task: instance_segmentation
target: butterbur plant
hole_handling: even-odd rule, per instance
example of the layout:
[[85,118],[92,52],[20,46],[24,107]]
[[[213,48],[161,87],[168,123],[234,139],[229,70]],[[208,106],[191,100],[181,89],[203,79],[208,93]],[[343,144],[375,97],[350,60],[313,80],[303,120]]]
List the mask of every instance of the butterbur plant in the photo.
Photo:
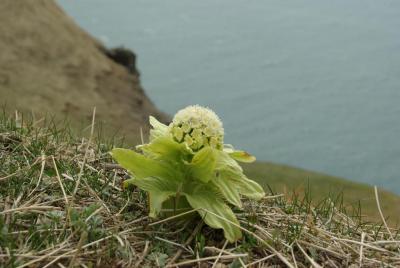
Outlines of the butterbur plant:
[[181,212],[185,209],[195,209],[210,227],[223,229],[226,239],[231,242],[238,240],[242,236],[238,221],[230,206],[242,207],[241,195],[257,200],[261,199],[265,194],[261,186],[246,177],[237,161],[246,162],[253,162],[256,158],[243,151],[237,151],[230,145],[224,144],[224,129],[221,121],[212,110],[197,105],[187,107],[179,111],[168,126],[157,121],[154,117],[150,117],[151,126],[149,143],[137,146],[138,152],[126,149],[118,148],[113,149],[111,153],[114,159],[124,168],[128,170],[132,177],[124,182],[125,187],[132,184],[148,192],[150,216],[154,218],[164,211],[170,211]]

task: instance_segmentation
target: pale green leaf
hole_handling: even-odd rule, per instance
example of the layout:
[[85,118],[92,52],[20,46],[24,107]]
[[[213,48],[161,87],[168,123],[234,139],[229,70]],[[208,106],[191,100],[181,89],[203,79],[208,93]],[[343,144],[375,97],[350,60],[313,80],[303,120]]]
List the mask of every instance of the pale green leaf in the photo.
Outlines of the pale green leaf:
[[189,165],[190,171],[190,175],[194,178],[199,180],[203,182],[208,182],[214,175],[216,164],[217,157],[216,152],[216,150],[210,147],[205,147],[195,154],[190,164]]
[[263,188],[257,183],[253,181],[248,179],[243,173],[243,171],[239,164],[226,152],[222,151],[219,151],[216,168],[219,172],[220,176],[230,180],[232,184],[236,186],[240,194],[244,195],[250,198],[258,200],[262,198],[265,194]]
[[243,170],[239,164],[232,158],[230,156],[227,152],[223,151],[216,151],[217,155],[216,169],[218,169],[219,170],[228,168],[239,172],[242,172]]
[[228,152],[226,153],[230,153],[236,150],[234,148],[233,145],[229,144],[224,144],[223,147],[223,151]]
[[151,192],[165,192],[169,194],[170,193],[175,193],[178,191],[180,183],[178,181],[166,179],[167,178],[151,177],[148,177],[139,179],[135,178],[131,183],[132,183],[137,186],[143,190]]
[[234,151],[228,154],[234,159],[241,162],[250,163],[255,161],[256,159],[255,157],[244,151]]
[[111,154],[116,161],[124,168],[126,169],[137,178],[143,178],[152,176],[165,178],[174,180],[178,180],[182,179],[182,175],[175,169],[171,166],[156,160],[150,159],[142,155],[131,150],[119,148],[116,148],[112,150]]
[[223,175],[223,173],[218,172],[219,174],[215,179],[210,182],[215,185],[219,190],[219,191],[227,201],[234,205],[238,207],[242,206],[238,189],[234,181],[230,180],[229,177]]
[[172,196],[175,196],[179,188],[179,183],[176,181],[163,178],[153,177],[147,177],[145,178],[133,178],[126,181],[124,183],[125,186],[131,184],[133,184],[146,191],[149,193],[149,197],[150,217],[156,217],[162,209],[163,202]]
[[152,129],[150,131],[150,140],[152,140],[160,137],[167,136],[169,132],[168,131],[168,126],[163,124],[157,120],[157,119],[152,116],[150,116],[149,119],[150,124],[152,127]]
[[176,162],[180,162],[187,159],[191,153],[183,143],[178,143],[173,140],[171,136],[163,136],[165,137],[160,137],[153,140],[148,144],[142,145],[138,148],[145,153],[155,158],[162,159],[168,161]]
[[163,202],[170,198],[170,196],[173,196],[174,194],[175,193],[160,192],[155,192],[153,191],[149,192],[149,216],[155,219],[160,212],[162,208]]
[[231,169],[220,170],[220,176],[225,178],[230,181],[230,183],[235,185],[237,188],[240,194],[244,195],[252,199],[258,200],[265,196],[265,193],[262,187],[256,182],[247,178],[243,173],[235,171]]
[[210,187],[202,186],[201,185],[197,187],[192,187],[192,191],[184,193],[189,203],[194,209],[198,209],[198,212],[202,217],[206,224],[213,228],[219,229],[223,229],[225,238],[230,242],[234,242],[241,238],[242,235],[239,227],[238,229],[239,223],[234,214],[229,206],[225,204],[223,199],[219,197],[214,190]]

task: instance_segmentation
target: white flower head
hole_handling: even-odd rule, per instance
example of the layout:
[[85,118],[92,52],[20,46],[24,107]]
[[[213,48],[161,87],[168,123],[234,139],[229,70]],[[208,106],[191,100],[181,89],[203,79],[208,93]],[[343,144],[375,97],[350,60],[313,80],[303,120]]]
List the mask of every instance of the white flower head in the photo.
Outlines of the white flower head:
[[206,146],[210,146],[214,148],[222,150],[223,146],[224,129],[221,121],[217,115],[211,109],[197,105],[189,106],[177,112],[173,119],[172,123],[169,126],[170,132],[177,142],[185,142],[192,150],[197,151]]

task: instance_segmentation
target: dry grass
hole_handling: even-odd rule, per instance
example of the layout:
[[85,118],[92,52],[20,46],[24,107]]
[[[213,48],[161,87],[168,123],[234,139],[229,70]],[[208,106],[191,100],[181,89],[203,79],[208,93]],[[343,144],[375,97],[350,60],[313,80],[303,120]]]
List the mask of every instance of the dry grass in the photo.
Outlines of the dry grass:
[[400,236],[397,230],[387,228],[382,224],[373,225],[361,222],[359,215],[348,216],[333,201],[328,199],[313,208],[309,196],[299,197],[291,196],[290,201],[284,196],[279,194],[269,195],[260,202],[244,201],[244,208],[235,211],[240,221],[244,239],[234,244],[226,243],[220,230],[214,230],[202,224],[195,211],[173,217],[155,220],[147,217],[147,199],[145,193],[136,188],[121,190],[121,183],[129,175],[113,163],[108,153],[114,143],[101,143],[93,135],[90,144],[88,139],[78,140],[69,133],[68,129],[58,129],[54,126],[42,128],[8,119],[3,116],[0,120],[0,266],[11,267],[223,267],[322,267],[398,267],[400,263]]
[[[364,221],[381,222],[381,217],[377,208],[375,195],[373,186],[344,179],[313,171],[310,171],[280,164],[264,162],[257,162],[244,165],[246,174],[261,184],[266,189],[270,188],[275,192],[285,193],[288,198],[292,197],[294,192],[300,196],[304,196],[305,193],[310,194],[313,200],[313,204],[316,205],[321,201],[329,197],[334,200],[340,199],[340,205],[347,209],[347,213],[351,213],[354,209],[358,210],[361,209],[360,213]],[[400,207],[392,204],[400,204],[400,196],[386,190],[380,189],[380,200],[382,210],[390,226],[400,226]]]

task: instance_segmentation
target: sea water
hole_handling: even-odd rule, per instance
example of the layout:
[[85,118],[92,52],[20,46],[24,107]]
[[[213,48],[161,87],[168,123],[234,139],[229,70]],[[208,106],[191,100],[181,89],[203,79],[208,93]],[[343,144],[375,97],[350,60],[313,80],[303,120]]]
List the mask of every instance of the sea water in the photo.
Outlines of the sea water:
[[179,109],[191,104],[199,104],[211,107],[221,116],[226,130],[226,142],[231,143],[256,155],[259,160],[278,162],[318,171],[376,185],[400,193],[400,0],[338,0],[334,1],[238,0],[92,0],[78,1],[60,0],[60,4],[77,23],[110,47],[122,45],[137,52],[142,83],[150,97],[160,109],[172,115]]

